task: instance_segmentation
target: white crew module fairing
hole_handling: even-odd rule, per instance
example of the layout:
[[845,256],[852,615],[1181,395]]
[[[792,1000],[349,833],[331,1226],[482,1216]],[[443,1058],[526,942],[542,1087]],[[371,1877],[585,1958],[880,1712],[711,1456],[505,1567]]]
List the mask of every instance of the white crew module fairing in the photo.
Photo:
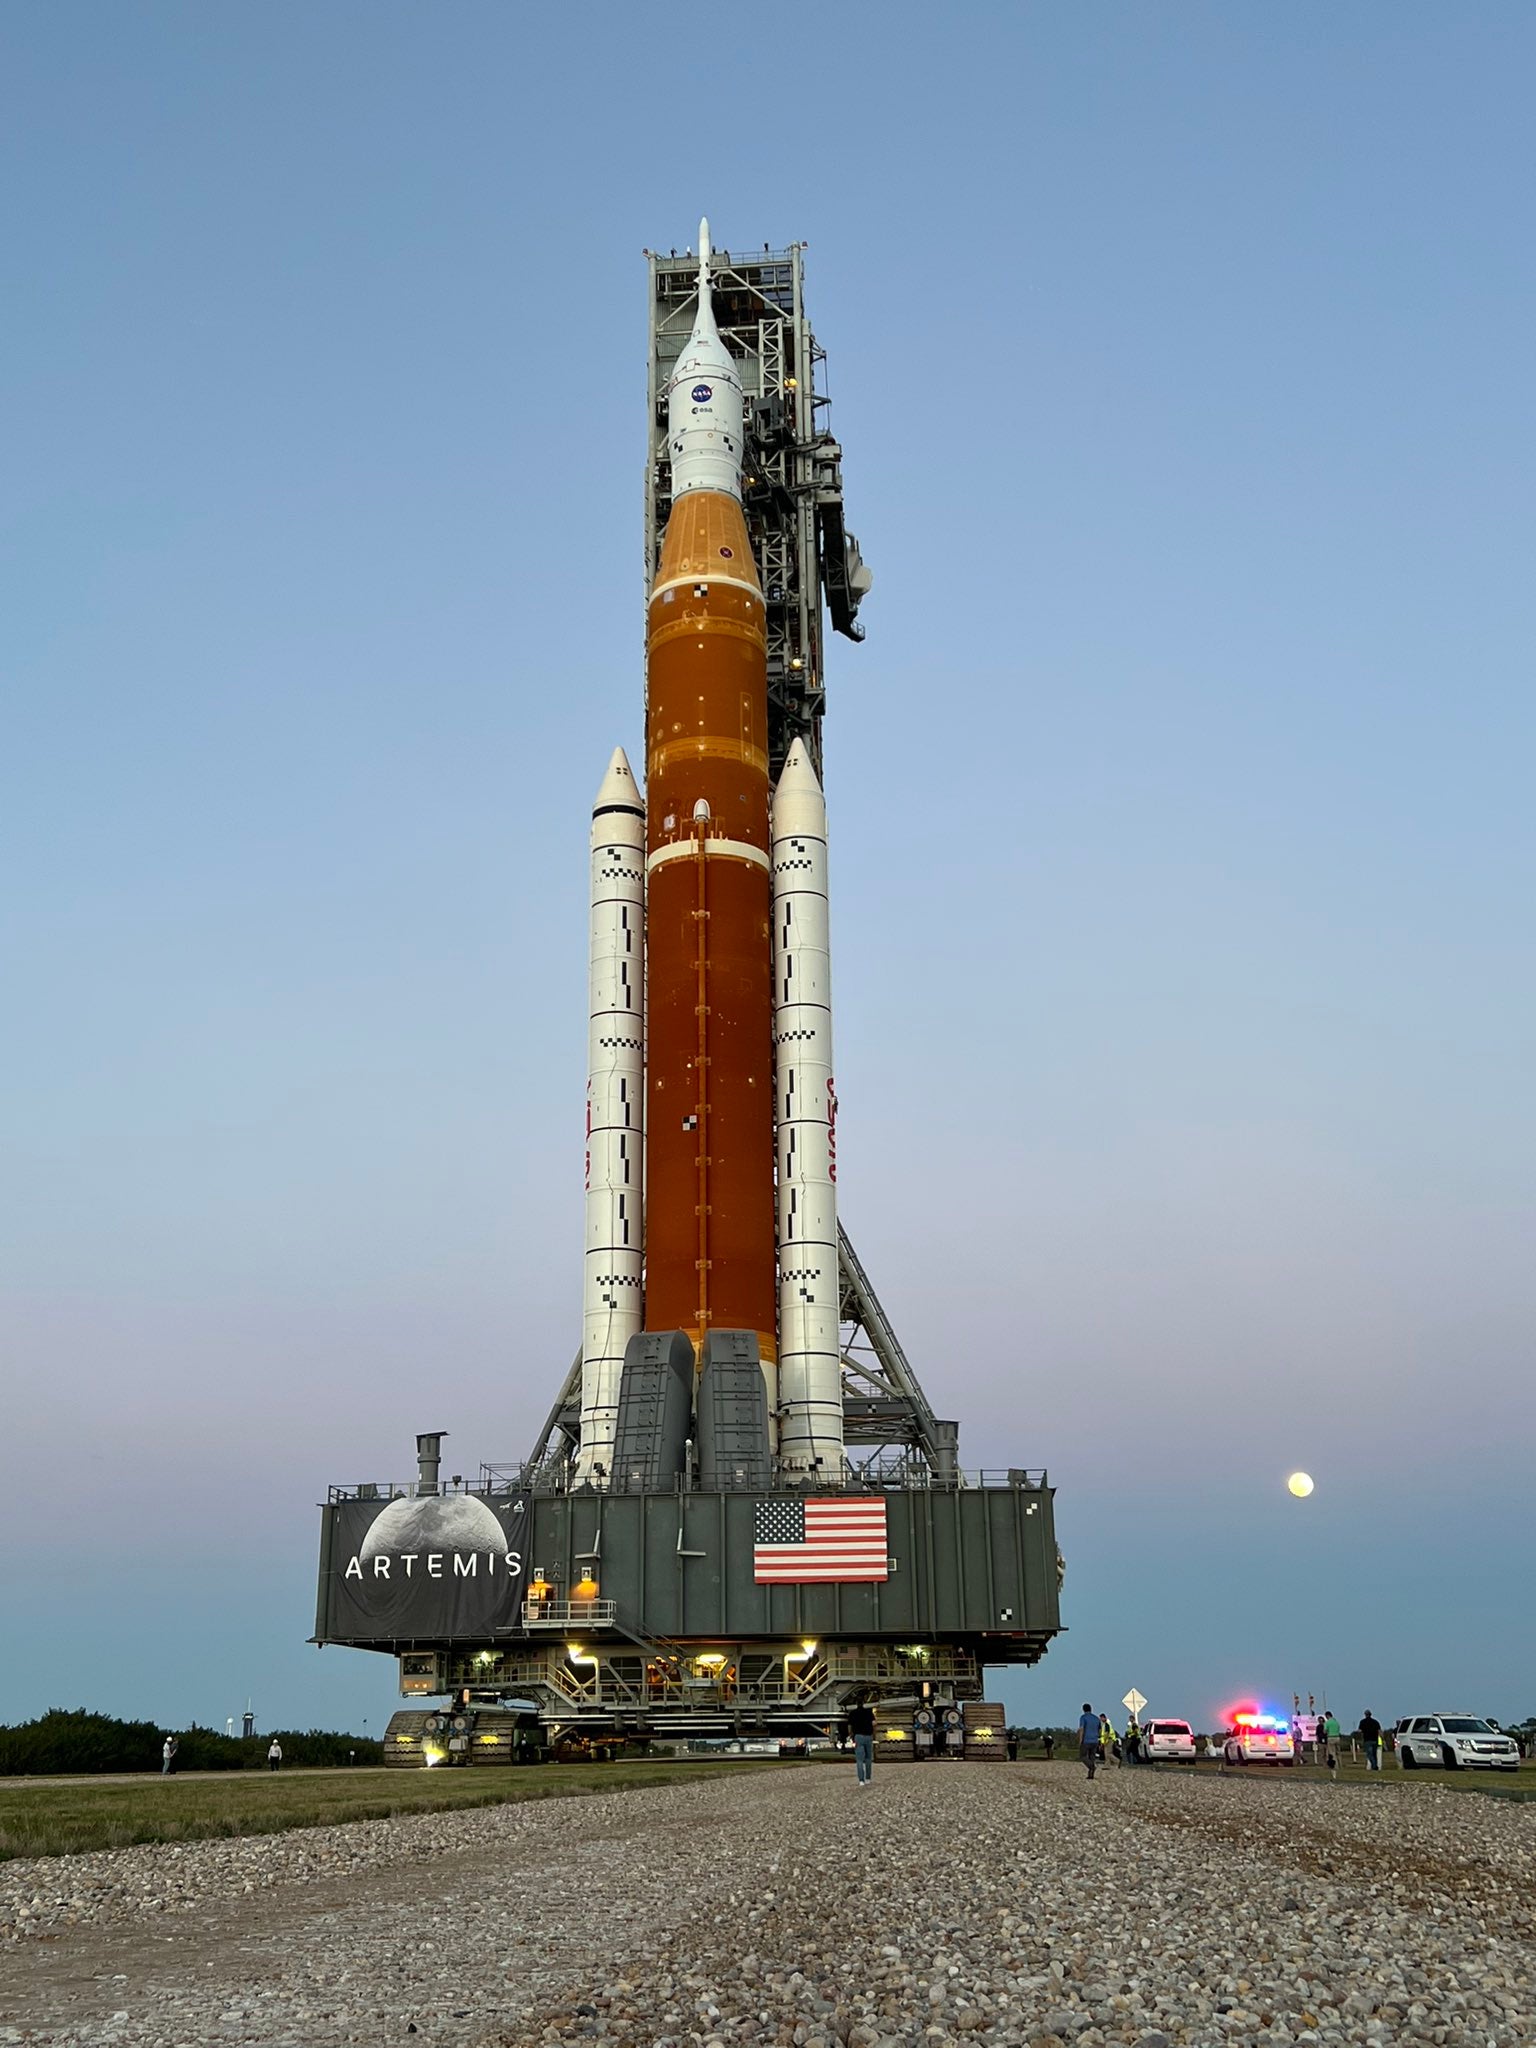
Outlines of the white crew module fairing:
[[692,331],[667,384],[668,425],[673,503],[690,491],[705,490],[741,499],[744,401],[740,375],[715,323],[711,296],[709,227],[707,219],[701,221],[698,305]]

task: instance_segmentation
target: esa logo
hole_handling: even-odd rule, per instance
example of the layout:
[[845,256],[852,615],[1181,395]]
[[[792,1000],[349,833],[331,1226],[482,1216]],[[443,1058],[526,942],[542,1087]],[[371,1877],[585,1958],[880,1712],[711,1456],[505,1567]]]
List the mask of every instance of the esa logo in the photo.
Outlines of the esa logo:
[[713,397],[712,386],[706,383],[699,383],[692,388],[691,399],[699,405],[707,402]]

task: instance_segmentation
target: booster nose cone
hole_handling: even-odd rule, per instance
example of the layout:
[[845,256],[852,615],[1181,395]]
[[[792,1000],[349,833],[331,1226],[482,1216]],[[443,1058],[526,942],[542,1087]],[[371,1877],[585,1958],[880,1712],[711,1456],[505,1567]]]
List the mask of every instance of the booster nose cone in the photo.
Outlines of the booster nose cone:
[[711,282],[712,255],[707,219],[701,220],[697,310],[694,325],[668,383],[668,437],[674,502],[685,493],[703,489],[741,497],[743,394],[738,370],[715,325]]
[[822,789],[803,741],[797,738],[790,748],[773,797],[773,817],[775,838],[798,833],[824,838],[826,830],[826,809]]
[[612,811],[627,811],[643,817],[644,804],[624,750],[620,747],[615,749],[594,801],[593,818]]

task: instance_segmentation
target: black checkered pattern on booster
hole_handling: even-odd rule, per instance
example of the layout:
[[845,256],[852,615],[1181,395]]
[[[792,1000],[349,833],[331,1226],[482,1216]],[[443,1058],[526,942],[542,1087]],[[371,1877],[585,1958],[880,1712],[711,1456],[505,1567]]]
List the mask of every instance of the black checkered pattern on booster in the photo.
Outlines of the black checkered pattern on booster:
[[755,1542],[759,1544],[804,1543],[806,1534],[804,1502],[799,1500],[787,1501],[774,1500],[756,1503],[755,1526]]

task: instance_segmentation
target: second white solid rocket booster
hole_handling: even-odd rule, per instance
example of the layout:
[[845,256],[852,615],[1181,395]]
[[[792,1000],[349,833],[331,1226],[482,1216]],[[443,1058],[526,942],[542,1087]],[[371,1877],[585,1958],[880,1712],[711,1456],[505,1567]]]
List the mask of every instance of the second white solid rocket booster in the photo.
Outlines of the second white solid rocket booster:
[[774,1009],[779,1287],[779,1453],[783,1477],[790,1483],[840,1482],[845,1464],[840,1340],[840,1286],[836,1200],[836,1100],[833,1070],[826,806],[820,785],[803,742],[793,742],[773,799],[771,863],[773,898]]
[[593,805],[591,844],[588,1083],[581,1417],[581,1436],[575,1481],[605,1486],[611,1469],[620,1383],[626,1343],[642,1327],[644,1239],[643,1145],[645,1052],[644,888],[644,806],[624,750],[616,749]]

